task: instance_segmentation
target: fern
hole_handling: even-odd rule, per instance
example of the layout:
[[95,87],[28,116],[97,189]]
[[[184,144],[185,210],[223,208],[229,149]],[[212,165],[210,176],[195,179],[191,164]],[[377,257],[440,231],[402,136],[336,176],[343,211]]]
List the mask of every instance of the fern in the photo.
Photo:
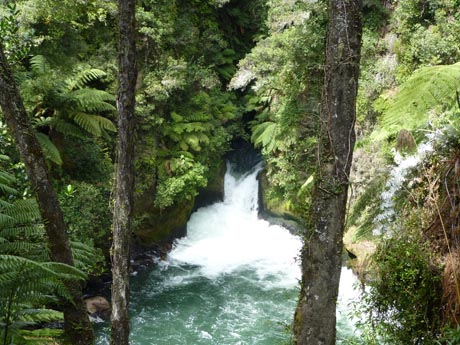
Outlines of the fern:
[[164,130],[165,135],[176,143],[182,151],[193,151],[198,152],[202,150],[203,146],[210,143],[209,133],[213,130],[213,125],[209,122],[210,116],[203,113],[196,113],[186,116],[179,115],[178,113],[173,112],[171,115],[171,121]]
[[15,182],[15,177],[12,175],[6,172],[0,171],[0,192],[4,194],[5,195],[13,195],[17,194],[17,193],[16,189],[12,188],[10,185]]
[[[25,94],[29,96],[30,107],[36,116],[34,123],[37,128],[51,128],[65,135],[72,135],[78,137],[90,134],[97,137],[108,137],[107,132],[115,132],[116,128],[110,119],[106,118],[101,114],[113,113],[116,109],[114,105],[115,97],[108,92],[88,87],[88,83],[98,80],[106,76],[106,73],[98,69],[82,67],[66,78],[52,69],[45,57],[38,55],[31,58],[31,75],[21,84]],[[40,143],[47,159],[57,164],[63,164],[56,146],[42,133],[39,138]]]
[[75,102],[80,110],[88,113],[107,112],[115,111],[116,107],[109,103],[110,101],[114,102],[114,96],[104,91],[90,88],[85,88],[69,92],[66,96],[71,100]]
[[381,205],[381,195],[384,189],[387,176],[383,175],[377,176],[370,181],[365,191],[354,203],[347,219],[347,228],[354,226],[356,229],[353,240],[356,241],[372,237],[372,231],[374,230],[376,225],[374,220],[381,212],[380,203]]
[[40,132],[36,132],[37,139],[42,149],[43,153],[47,159],[57,164],[58,165],[62,165],[62,159],[59,151],[57,148],[46,134]]
[[[16,182],[16,178],[11,174],[5,171],[2,171],[0,167],[0,193],[1,193],[8,196],[9,195],[15,195],[17,194],[17,190],[10,186]],[[0,161],[7,162],[11,161],[9,157],[4,155],[0,155]],[[0,200],[0,207],[4,207],[9,204],[7,203],[5,204],[1,202],[3,200]]]
[[59,132],[66,136],[73,136],[79,138],[85,138],[86,136],[85,132],[83,131],[81,127],[73,123],[56,117],[51,125],[53,127]]
[[83,113],[75,113],[73,116],[74,121],[80,126],[88,132],[97,137],[102,135],[103,130],[106,130],[114,132],[116,131],[116,128],[112,122],[106,118],[96,115],[91,115]]
[[[13,202],[2,201],[0,205],[0,338],[6,344],[49,343],[59,332],[48,330],[31,331],[25,328],[44,322],[49,322],[62,319],[62,313],[42,307],[55,304],[63,299],[71,301],[71,296],[64,284],[64,280],[81,280],[87,277],[81,269],[63,264],[50,261],[47,249],[43,240],[44,232],[36,200],[23,199]],[[80,264],[80,268],[84,268],[86,260],[90,260],[95,254],[91,247],[76,243],[74,252]]]
[[82,89],[86,86],[89,82],[99,80],[107,75],[103,70],[97,69],[92,68],[90,69],[84,69],[78,72],[66,81],[66,85],[69,90]]
[[261,146],[268,152],[272,152],[277,147],[277,143],[276,136],[279,130],[277,123],[268,121],[257,125],[253,126],[253,132],[251,138],[255,146]]
[[31,68],[34,73],[38,75],[46,75],[49,71],[51,68],[46,59],[43,55],[36,55],[31,58],[30,61]]
[[52,262],[40,262],[22,257],[18,256],[1,254],[0,257],[0,334],[2,334],[2,339],[6,339],[8,344],[18,342],[22,336],[19,331],[27,326],[42,322],[47,322],[61,319],[62,315],[57,312],[48,310],[41,307],[43,304],[56,303],[57,299],[53,295],[68,299],[70,295],[65,288],[62,279],[81,279],[85,276],[80,271],[73,267]]
[[429,67],[424,67],[418,70],[402,85],[394,97],[381,97],[376,104],[376,109],[382,112],[381,123],[384,129],[389,133],[393,133],[402,128],[410,130],[423,126],[427,121],[430,112],[440,112],[451,109],[456,103],[456,92],[460,87],[460,63],[450,65],[444,65]]

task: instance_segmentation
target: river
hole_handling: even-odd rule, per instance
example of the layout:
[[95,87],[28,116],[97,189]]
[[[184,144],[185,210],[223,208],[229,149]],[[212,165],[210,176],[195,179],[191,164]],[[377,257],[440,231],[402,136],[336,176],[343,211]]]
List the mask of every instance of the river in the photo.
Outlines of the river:
[[[300,274],[298,254],[301,247],[301,240],[282,227],[271,224],[257,217],[258,193],[257,173],[262,168],[258,166],[239,178],[234,177],[230,168],[225,177],[225,197],[223,202],[199,209],[190,217],[187,236],[176,241],[175,247],[164,261],[159,261],[154,269],[140,272],[131,279],[131,345],[288,345],[290,340],[289,324],[292,320],[298,293]],[[355,279],[349,270],[343,267],[338,306],[338,339],[343,338],[353,333],[353,328],[348,318],[348,303],[356,294],[353,286]],[[97,345],[109,345],[108,325],[99,326]]]

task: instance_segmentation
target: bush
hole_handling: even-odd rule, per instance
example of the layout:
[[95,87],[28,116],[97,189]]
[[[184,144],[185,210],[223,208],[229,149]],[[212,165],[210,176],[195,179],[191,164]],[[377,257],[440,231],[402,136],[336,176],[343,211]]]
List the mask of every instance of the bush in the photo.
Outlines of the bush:
[[402,233],[380,243],[373,257],[373,263],[378,273],[378,278],[370,283],[370,288],[365,294],[366,313],[368,314],[371,325],[378,325],[375,329],[376,336],[382,343],[397,344],[433,344],[440,328],[441,320],[440,302],[441,294],[440,273],[438,267],[434,266],[430,259],[430,251],[426,243],[422,242],[421,235]]

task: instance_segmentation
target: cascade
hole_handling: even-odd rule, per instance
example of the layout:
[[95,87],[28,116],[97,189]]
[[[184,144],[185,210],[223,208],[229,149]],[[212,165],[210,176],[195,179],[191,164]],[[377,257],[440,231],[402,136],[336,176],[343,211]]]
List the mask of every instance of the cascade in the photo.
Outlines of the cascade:
[[[257,175],[262,167],[258,165],[242,176],[235,177],[229,165],[225,179],[225,201],[198,209],[189,219],[187,236],[176,241],[174,248],[163,261],[159,261],[155,269],[138,273],[132,280],[131,324],[132,330],[131,341],[132,345],[181,345],[217,344],[222,345],[255,344],[274,345],[287,343],[290,336],[288,328],[291,322],[297,300],[300,275],[298,256],[302,244],[300,239],[279,225],[272,225],[258,218],[258,186]],[[339,335],[353,330],[347,318],[347,305],[356,278],[344,267],[341,281],[338,314]],[[101,329],[97,344],[109,344],[108,335]]]
[[403,156],[394,149],[394,158],[395,166],[391,169],[389,178],[386,183],[384,192],[381,195],[380,213],[376,218],[376,228],[372,231],[375,236],[384,234],[387,235],[391,235],[390,226],[395,220],[394,198],[397,192],[401,190],[411,170],[418,166],[424,159],[434,151],[434,144],[438,138],[439,134],[435,132],[427,135],[427,141],[418,145],[416,152],[411,155]]

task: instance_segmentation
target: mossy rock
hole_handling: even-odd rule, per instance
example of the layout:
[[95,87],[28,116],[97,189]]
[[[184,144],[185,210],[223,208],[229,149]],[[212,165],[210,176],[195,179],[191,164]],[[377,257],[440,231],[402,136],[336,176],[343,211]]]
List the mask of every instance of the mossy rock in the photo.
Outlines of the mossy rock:
[[295,235],[300,235],[305,227],[303,222],[300,217],[289,210],[284,203],[269,199],[267,196],[270,186],[263,170],[258,176],[259,182],[259,213],[260,217],[266,220],[271,224],[283,226]]
[[212,176],[209,178],[207,186],[200,190],[199,195],[195,199],[195,205],[193,211],[200,207],[202,207],[218,202],[223,201],[224,197],[224,188],[225,180],[226,166],[222,160],[214,170]]
[[134,234],[136,244],[145,247],[153,247],[155,246],[164,247],[170,244],[174,239],[182,237],[186,235],[186,231],[187,223],[192,212],[198,208],[223,200],[224,192],[224,178],[226,167],[223,161],[215,167],[216,168],[209,180],[207,187],[203,188],[195,199],[187,200],[167,208],[161,209],[154,207],[154,199],[155,191],[153,187],[142,194],[136,197],[134,210],[136,222]]
[[167,244],[176,238],[182,237],[186,235],[186,226],[194,205],[194,199],[165,209],[159,209],[152,206],[150,211],[138,217],[139,221],[134,230],[135,240],[138,244],[145,247],[162,246]]

